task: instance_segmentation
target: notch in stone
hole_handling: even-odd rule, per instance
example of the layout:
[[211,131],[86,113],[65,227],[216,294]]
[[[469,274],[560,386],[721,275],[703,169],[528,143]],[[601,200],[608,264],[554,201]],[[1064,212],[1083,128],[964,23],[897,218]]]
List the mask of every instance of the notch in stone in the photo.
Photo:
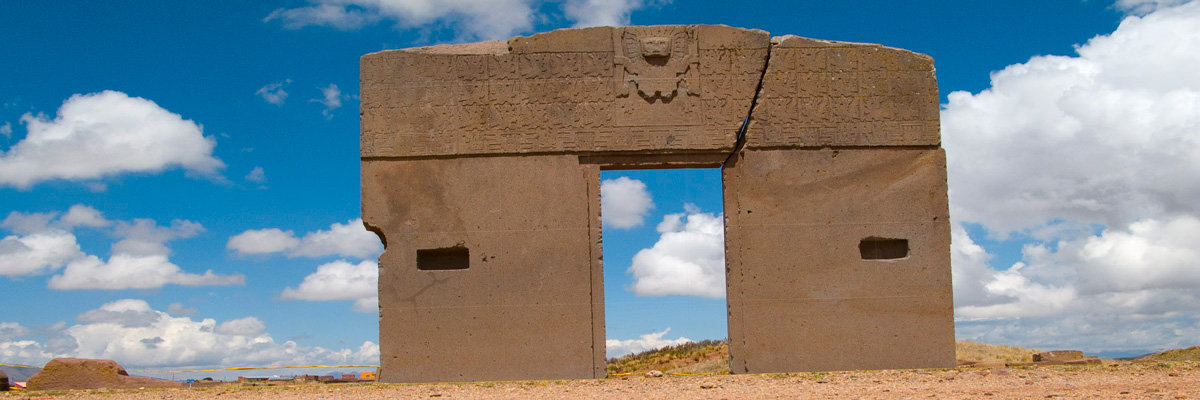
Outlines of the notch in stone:
[[470,260],[469,249],[463,246],[455,246],[455,247],[428,249],[417,249],[417,266],[418,270],[463,270],[469,268]]
[[860,255],[863,260],[886,260],[907,258],[909,251],[908,239],[885,238],[879,237],[868,237],[861,240],[859,245]]

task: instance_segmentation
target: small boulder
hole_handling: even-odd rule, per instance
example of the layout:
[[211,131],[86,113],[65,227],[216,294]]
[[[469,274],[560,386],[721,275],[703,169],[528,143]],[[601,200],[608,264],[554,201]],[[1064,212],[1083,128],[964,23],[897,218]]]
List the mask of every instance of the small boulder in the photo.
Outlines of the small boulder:
[[146,377],[137,377],[129,376],[126,370],[114,361],[108,360],[64,358],[56,358],[47,363],[42,370],[30,378],[27,383],[27,389],[32,390],[59,390],[82,389],[119,388],[182,387],[180,383],[171,381]]
[[10,385],[8,376],[2,371],[0,371],[0,391],[8,391],[9,389],[9,385]]
[[1086,358],[1085,357],[1082,351],[1072,350],[1057,350],[1053,351],[1042,352],[1033,354],[1033,362],[1064,362],[1082,359]]
[[661,377],[664,375],[662,371],[656,370],[649,370],[645,375],[646,377],[650,377],[654,378]]

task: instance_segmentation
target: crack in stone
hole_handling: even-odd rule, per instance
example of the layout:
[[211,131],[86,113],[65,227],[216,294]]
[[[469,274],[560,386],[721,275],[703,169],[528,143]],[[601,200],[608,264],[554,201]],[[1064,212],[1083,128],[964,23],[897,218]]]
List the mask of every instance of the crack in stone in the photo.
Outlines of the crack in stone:
[[767,49],[767,53],[761,70],[759,79],[746,116],[736,135],[734,148],[721,164],[722,169],[729,163],[731,159],[743,149],[745,145],[745,136],[750,124],[751,119],[764,85],[765,76],[768,69],[771,56],[774,47],[774,43],[769,43]]

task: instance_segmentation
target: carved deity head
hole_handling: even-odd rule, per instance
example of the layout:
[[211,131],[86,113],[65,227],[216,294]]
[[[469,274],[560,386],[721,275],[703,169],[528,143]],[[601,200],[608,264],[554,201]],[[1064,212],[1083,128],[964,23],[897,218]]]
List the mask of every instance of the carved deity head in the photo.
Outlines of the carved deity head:
[[649,37],[641,40],[642,43],[643,57],[650,58],[669,57],[671,54],[671,47],[672,41],[670,37]]

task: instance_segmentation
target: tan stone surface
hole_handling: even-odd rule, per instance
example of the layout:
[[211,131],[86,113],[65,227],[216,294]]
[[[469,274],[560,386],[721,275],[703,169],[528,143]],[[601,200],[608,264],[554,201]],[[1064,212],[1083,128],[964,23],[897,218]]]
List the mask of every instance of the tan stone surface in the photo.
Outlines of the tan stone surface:
[[718,26],[657,26],[563,30],[511,39],[504,54],[496,44],[461,47],[461,54],[453,54],[455,47],[431,47],[387,51],[365,55],[361,60],[362,150],[363,157],[409,157],[484,154],[642,152],[729,152],[733,147],[736,133],[746,116],[765,63],[769,42],[766,32]]
[[123,388],[161,388],[180,387],[179,382],[143,377],[137,377],[129,376],[125,369],[112,360],[83,359],[69,358],[56,358],[47,363],[41,370],[27,381],[27,389],[33,390],[97,389],[102,388],[118,389]]
[[[602,305],[602,298],[593,301],[591,223],[599,210],[592,210],[588,183],[599,171],[589,174],[571,155],[502,158],[468,158],[411,161],[397,160],[368,161],[362,165],[364,223],[386,236],[386,252],[380,257],[381,381],[481,380],[492,379],[595,377],[596,365],[603,371],[603,336],[594,338],[593,321],[603,324],[603,315],[593,319],[593,302]],[[462,246],[469,250],[470,268],[463,270],[418,270],[417,250],[446,248]]]
[[[387,249],[380,259],[381,381],[409,381],[603,377],[604,373],[603,263],[600,224],[599,176],[601,169],[722,167],[726,204],[730,334],[734,372],[952,366],[954,353],[944,157],[938,133],[938,95],[931,57],[878,45],[826,41],[788,36],[771,41],[767,32],[723,26],[679,25],[568,29],[499,41],[384,51],[361,58],[363,216],[368,228],[382,235]],[[455,269],[422,270],[421,265]]]
[[935,146],[940,145],[939,124],[939,97],[932,58],[926,55],[880,45],[819,40],[785,35],[774,40],[769,64],[747,138],[749,148],[841,146]]
[[[734,373],[954,366],[953,323],[944,153],[939,149],[748,150],[723,170],[726,228],[727,298],[730,318],[731,368]],[[860,257],[859,241],[873,237],[908,239],[909,254],[903,259],[865,260]]]

